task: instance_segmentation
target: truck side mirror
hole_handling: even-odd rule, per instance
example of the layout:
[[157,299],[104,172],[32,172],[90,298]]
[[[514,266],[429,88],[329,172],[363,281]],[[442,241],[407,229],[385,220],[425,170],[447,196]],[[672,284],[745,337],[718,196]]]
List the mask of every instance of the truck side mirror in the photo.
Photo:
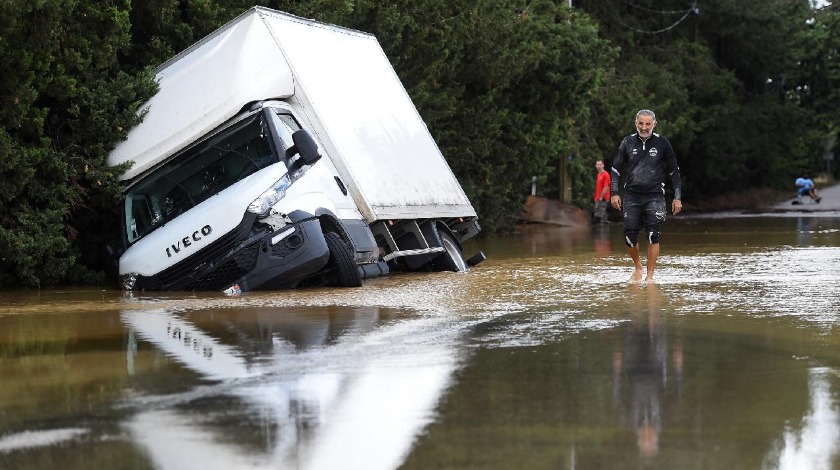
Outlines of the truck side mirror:
[[287,157],[291,157],[295,153],[299,153],[303,163],[307,165],[311,165],[318,161],[321,157],[316,143],[309,132],[303,129],[301,129],[294,132],[292,136],[294,144],[292,147],[287,150]]

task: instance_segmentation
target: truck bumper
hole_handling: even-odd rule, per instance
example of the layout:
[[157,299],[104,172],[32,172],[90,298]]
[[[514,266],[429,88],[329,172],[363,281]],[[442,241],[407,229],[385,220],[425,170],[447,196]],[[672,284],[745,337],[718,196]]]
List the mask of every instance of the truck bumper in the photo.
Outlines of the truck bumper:
[[261,239],[255,267],[247,274],[236,281],[241,291],[260,289],[274,289],[293,288],[303,279],[321,270],[329,261],[329,250],[317,219],[308,219],[287,226]]

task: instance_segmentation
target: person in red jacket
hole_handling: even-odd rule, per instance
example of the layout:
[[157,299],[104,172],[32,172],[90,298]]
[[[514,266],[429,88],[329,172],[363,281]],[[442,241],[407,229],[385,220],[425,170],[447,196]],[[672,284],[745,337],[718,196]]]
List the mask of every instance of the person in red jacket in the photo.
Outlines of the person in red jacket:
[[597,172],[596,187],[594,195],[595,206],[594,211],[594,222],[599,223],[608,222],[607,213],[608,203],[610,199],[610,190],[611,182],[610,173],[605,170],[603,160],[598,160],[595,164]]

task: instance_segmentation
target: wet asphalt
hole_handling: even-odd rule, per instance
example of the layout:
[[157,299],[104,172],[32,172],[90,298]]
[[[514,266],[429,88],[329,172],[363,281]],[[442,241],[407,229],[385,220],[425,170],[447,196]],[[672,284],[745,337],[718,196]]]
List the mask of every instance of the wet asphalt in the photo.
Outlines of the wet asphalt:
[[817,203],[807,197],[803,197],[803,204],[793,204],[797,199],[794,191],[791,191],[793,197],[770,207],[773,212],[829,212],[840,211],[840,184],[823,187],[818,187],[818,194],[821,198],[821,202]]

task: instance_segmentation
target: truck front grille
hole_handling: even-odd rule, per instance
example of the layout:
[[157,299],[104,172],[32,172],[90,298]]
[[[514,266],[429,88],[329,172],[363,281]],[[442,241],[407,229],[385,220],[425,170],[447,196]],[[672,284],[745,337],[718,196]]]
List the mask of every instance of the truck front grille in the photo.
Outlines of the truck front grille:
[[185,290],[206,291],[222,290],[230,286],[236,280],[253,270],[256,264],[259,251],[261,244],[257,241],[249,246],[240,250],[232,257],[226,260],[196,281],[185,286]]
[[[259,238],[250,241],[251,246],[244,249],[240,248],[247,243],[256,216],[248,213],[236,228],[216,241],[179,263],[153,276],[139,276],[135,288],[143,290],[220,290],[230,286],[234,281],[254,267],[259,249]],[[233,257],[229,257],[233,251],[238,251]]]

